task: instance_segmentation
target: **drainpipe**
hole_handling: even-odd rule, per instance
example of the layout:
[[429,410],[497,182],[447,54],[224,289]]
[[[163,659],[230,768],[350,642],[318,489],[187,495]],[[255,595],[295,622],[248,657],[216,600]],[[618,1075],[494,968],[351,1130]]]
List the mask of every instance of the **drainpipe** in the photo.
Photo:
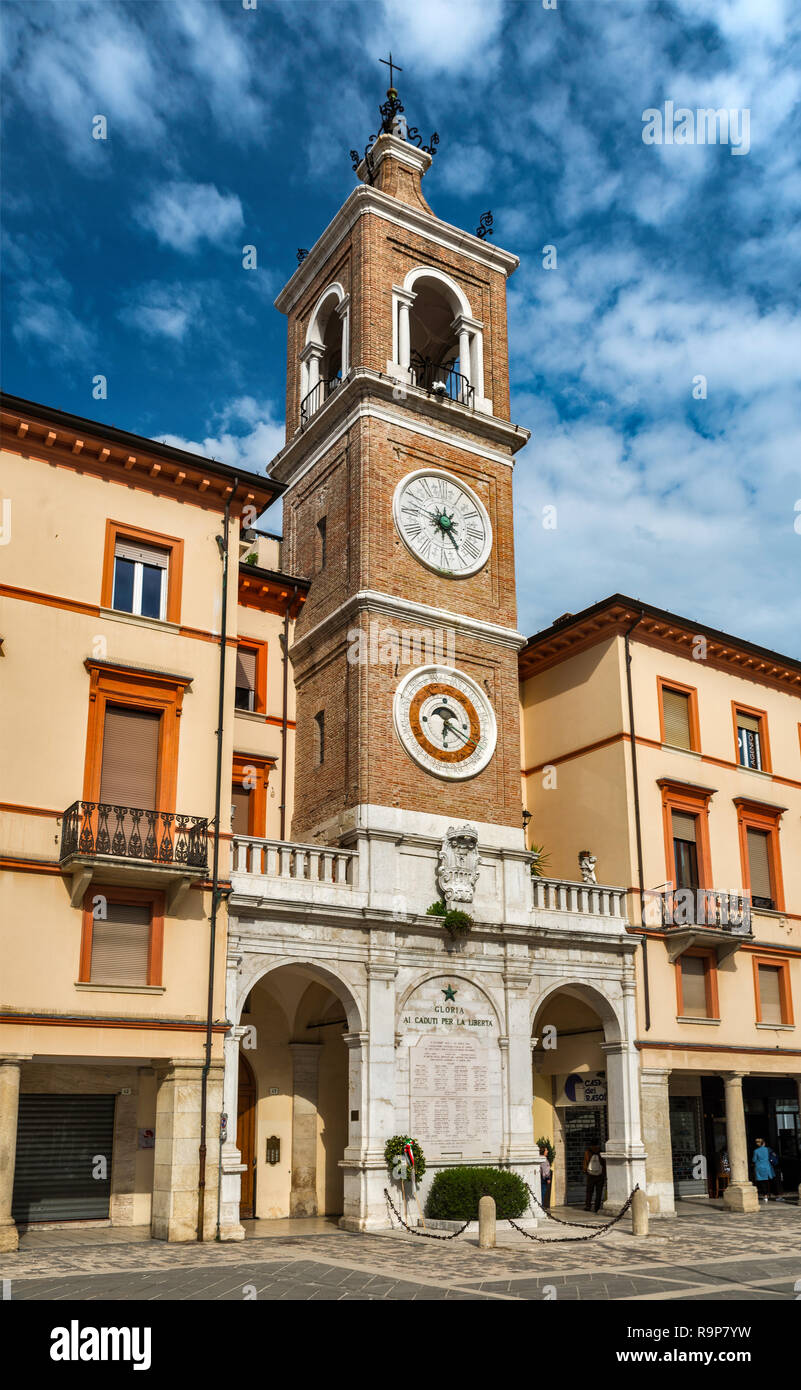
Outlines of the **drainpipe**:
[[[641,610],[638,616],[625,633],[625,657],[631,749],[637,856],[638,879],[641,921],[644,908],[644,874],[637,757],[636,737],[631,669],[632,658],[630,644],[630,636],[645,614]],[[647,937],[643,936],[642,947],[645,1031],[649,1031],[651,1022],[650,1007],[650,992],[647,949]]]
[[297,595],[297,585],[294,585],[293,599],[288,599],[284,617],[284,628],[282,638],[283,666],[282,728],[280,831],[280,838],[282,842],[286,837],[286,799],[288,724],[287,720],[288,702],[288,645],[290,608]]
[[221,826],[222,777],[226,656],[230,502],[238,487],[238,478],[234,477],[232,490],[226,501],[224,513],[223,536],[217,538],[223,564],[221,598],[218,712],[212,888],[209,947],[208,989],[204,1063],[201,1078],[201,1103],[198,1192],[197,1239],[203,1241],[206,1175],[208,1079],[212,1060],[214,985],[217,911],[221,895],[219,887],[219,857]]

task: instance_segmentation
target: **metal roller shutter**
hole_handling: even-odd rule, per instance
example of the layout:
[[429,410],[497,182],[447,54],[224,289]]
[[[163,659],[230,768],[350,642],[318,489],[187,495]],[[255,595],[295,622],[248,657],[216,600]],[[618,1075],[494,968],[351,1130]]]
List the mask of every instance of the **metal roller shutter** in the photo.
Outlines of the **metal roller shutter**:
[[[20,1095],[12,1216],[19,1222],[58,1220],[104,1219],[109,1217],[115,1095]],[[97,1156],[106,1157],[106,1178],[93,1177]]]

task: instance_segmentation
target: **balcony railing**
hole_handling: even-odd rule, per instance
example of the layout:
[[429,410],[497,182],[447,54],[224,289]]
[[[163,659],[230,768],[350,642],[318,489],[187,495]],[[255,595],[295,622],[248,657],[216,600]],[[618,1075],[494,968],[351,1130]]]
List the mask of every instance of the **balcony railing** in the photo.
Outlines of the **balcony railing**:
[[751,933],[751,900],[748,894],[726,892],[712,889],[671,889],[647,896],[655,901],[656,913],[659,923],[667,930],[678,930],[697,927],[736,934],[746,935]]
[[413,384],[428,391],[432,395],[449,399],[472,408],[474,404],[475,390],[468,378],[453,368],[437,365],[428,359],[419,359],[411,363],[410,370]]
[[327,380],[322,379],[317,382],[301,401],[300,410],[300,422],[302,428],[322,406],[329,397],[341,384],[342,379],[339,374]]
[[302,880],[313,883],[328,884],[351,888],[353,883],[353,868],[358,856],[354,851],[282,841],[235,836],[233,843],[233,872],[238,873],[261,875],[271,878]]
[[534,906],[538,910],[561,912],[595,916],[610,917],[626,920],[625,902],[626,889],[540,877],[534,877],[532,881]]
[[77,801],[64,812],[60,858],[61,863],[73,857],[120,859],[164,866],[179,866],[207,870],[208,819],[167,812],[125,807],[112,804]]

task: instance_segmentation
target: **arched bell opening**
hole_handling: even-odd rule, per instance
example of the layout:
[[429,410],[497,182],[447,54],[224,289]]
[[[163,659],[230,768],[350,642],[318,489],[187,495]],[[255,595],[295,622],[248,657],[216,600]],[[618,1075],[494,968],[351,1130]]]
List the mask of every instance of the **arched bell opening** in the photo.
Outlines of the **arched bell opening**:
[[337,388],[348,371],[349,347],[349,301],[340,284],[334,284],[324,291],[311,316],[306,333],[305,345],[301,355],[301,383],[300,424],[305,424]]

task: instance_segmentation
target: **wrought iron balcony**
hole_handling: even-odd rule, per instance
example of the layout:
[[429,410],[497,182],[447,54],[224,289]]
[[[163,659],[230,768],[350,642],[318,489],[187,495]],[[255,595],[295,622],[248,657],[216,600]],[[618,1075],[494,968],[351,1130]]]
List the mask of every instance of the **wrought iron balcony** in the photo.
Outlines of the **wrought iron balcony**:
[[207,871],[208,819],[173,813],[78,800],[64,812],[60,858],[61,865],[73,859],[88,860],[103,859],[189,870]]
[[684,930],[695,927],[744,935],[751,933],[751,895],[711,889],[676,889],[672,888],[657,894],[657,902],[662,926],[667,930]]
[[475,390],[466,376],[451,367],[435,364],[429,359],[415,357],[410,367],[410,371],[413,384],[427,391],[434,396],[449,399],[472,408],[474,404]]
[[327,380],[322,379],[317,382],[301,401],[300,410],[300,421],[301,427],[305,426],[313,416],[330,396],[341,384],[342,379],[340,375],[336,375]]

